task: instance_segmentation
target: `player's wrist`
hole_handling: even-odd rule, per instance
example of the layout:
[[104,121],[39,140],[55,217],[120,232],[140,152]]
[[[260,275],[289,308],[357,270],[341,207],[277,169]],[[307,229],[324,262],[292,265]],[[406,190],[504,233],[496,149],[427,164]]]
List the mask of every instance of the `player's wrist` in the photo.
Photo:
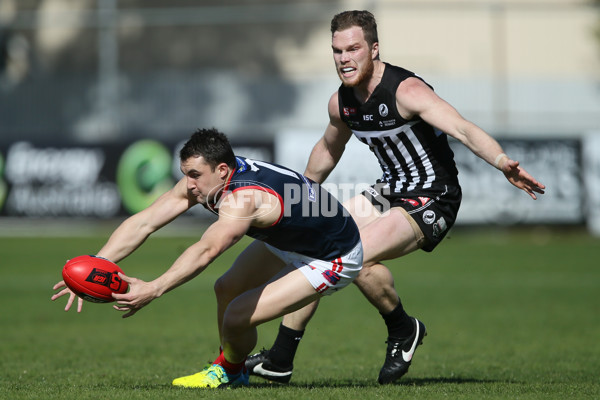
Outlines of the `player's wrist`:
[[165,293],[168,291],[165,285],[160,283],[158,279],[158,278],[154,280],[147,283],[151,290],[152,295],[155,299],[160,297]]
[[504,165],[508,159],[508,156],[504,153],[500,153],[495,159],[494,164],[497,169],[502,170]]

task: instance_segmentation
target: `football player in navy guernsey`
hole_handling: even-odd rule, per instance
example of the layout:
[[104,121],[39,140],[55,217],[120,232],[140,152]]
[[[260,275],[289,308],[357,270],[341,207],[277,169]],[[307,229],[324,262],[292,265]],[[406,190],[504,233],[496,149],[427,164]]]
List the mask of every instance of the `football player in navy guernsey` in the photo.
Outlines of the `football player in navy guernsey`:
[[[354,283],[382,315],[388,330],[386,357],[378,378],[380,384],[389,384],[408,372],[415,350],[427,332],[424,323],[407,314],[396,292],[392,274],[381,262],[403,256],[418,249],[430,252],[439,244],[455,221],[461,200],[461,191],[452,152],[448,144],[447,135],[455,138],[488,163],[502,172],[509,182],[536,200],[536,193],[544,193],[545,186],[520,167],[519,163],[506,155],[497,141],[476,125],[464,119],[454,108],[435,93],[430,85],[414,73],[380,60],[377,27],[374,16],[369,11],[346,11],[334,16],[331,22],[333,60],[342,84],[329,100],[328,111],[330,119],[323,136],[314,146],[305,171],[307,177],[322,183],[340,160],[346,143],[353,135],[369,147],[379,162],[384,175],[368,190],[343,204],[352,214],[359,227],[364,249],[364,267]],[[314,303],[284,318],[273,346],[249,357],[246,364],[251,373],[282,384],[290,381],[294,356],[305,328],[318,304]]]
[[[130,290],[124,294],[112,294],[116,301],[115,309],[124,312],[123,317],[130,317],[152,301],[197,276],[222,253],[246,235],[256,239],[239,256],[231,267],[214,285],[217,299],[220,354],[214,362],[198,373],[175,379],[172,385],[193,388],[211,388],[248,385],[248,373],[243,363],[257,343],[256,326],[298,309],[326,295],[336,292],[353,281],[362,267],[363,252],[358,228],[351,216],[331,194],[301,174],[275,164],[235,156],[225,135],[215,129],[197,131],[180,151],[181,167],[184,177],[146,209],[126,219],[112,234],[97,255],[117,263],[137,249],[148,236],[198,203],[218,214],[218,220],[208,227],[198,242],[186,249],[167,271],[153,281],[147,282],[121,274],[121,278],[129,284]],[[67,311],[73,303],[75,296],[62,281],[53,286],[57,291],[52,300],[68,294]],[[81,311],[82,302],[79,298],[77,311]]]

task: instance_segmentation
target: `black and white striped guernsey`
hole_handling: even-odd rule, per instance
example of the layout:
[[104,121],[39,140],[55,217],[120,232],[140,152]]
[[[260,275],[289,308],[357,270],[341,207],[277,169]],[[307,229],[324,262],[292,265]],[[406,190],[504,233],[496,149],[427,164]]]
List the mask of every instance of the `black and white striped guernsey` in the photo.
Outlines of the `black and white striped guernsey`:
[[369,147],[378,160],[384,176],[378,181],[388,183],[392,193],[443,191],[444,185],[458,186],[457,170],[454,161],[454,155],[448,144],[447,136],[418,117],[407,121],[401,117],[396,106],[395,93],[401,82],[410,77],[422,78],[407,70],[386,63],[382,80],[365,103],[361,104],[355,96],[352,88],[341,85],[338,91],[339,109],[342,120],[349,126],[355,136]]

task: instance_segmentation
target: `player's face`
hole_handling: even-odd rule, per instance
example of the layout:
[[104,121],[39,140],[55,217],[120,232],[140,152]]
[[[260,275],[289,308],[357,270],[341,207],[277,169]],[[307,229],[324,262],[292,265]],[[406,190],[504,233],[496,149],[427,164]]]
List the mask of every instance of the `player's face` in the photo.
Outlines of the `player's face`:
[[357,26],[354,26],[345,30],[333,32],[332,43],[333,55],[337,72],[344,86],[350,87],[354,87],[369,81],[374,71],[374,65],[373,60],[378,56],[378,44],[374,43],[371,49],[364,37],[363,29]]
[[205,162],[204,157],[199,157],[191,157],[181,162],[181,170],[187,178],[187,189],[189,194],[196,199],[197,202],[205,206],[209,204],[215,203],[222,190],[229,171],[225,163],[218,164],[213,171],[209,164]]

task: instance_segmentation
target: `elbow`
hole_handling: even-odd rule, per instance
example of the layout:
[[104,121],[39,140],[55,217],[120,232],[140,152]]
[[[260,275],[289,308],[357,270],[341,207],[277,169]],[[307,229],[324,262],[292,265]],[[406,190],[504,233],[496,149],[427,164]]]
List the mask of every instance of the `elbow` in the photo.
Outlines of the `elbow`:
[[155,227],[150,224],[147,218],[144,218],[142,214],[138,213],[131,216],[123,222],[123,226],[127,227],[128,230],[137,232],[145,237],[147,237],[158,229],[158,227]]

